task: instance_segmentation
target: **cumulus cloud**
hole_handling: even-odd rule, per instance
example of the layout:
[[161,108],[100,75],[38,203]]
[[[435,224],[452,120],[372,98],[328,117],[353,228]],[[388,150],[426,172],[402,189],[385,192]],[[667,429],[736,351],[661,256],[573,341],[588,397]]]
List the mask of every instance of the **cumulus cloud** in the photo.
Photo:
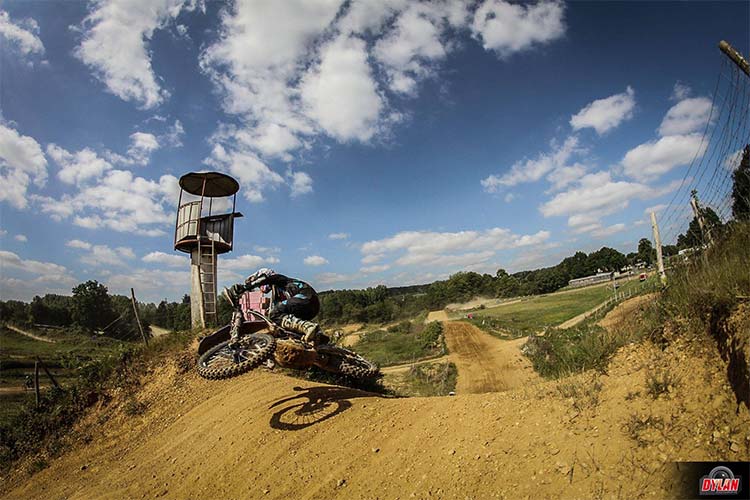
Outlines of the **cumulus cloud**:
[[41,196],[33,196],[41,210],[59,221],[71,218],[74,225],[91,229],[107,228],[118,231],[150,236],[160,236],[166,233],[159,228],[174,223],[173,206],[176,202],[178,189],[177,179],[170,175],[161,176],[157,181],[135,176],[129,171],[110,169],[100,177],[80,187],[77,193],[64,195],[59,199]]
[[265,257],[254,255],[247,254],[236,257],[222,260],[220,267],[227,270],[239,272],[243,272],[249,275],[250,274],[257,269],[266,265],[278,264],[280,262],[278,258],[271,256]]
[[91,245],[85,254],[81,256],[80,261],[85,264],[96,267],[121,266],[125,266],[127,260],[131,260],[136,257],[132,249],[128,247],[120,247],[112,248],[106,245]]
[[485,49],[494,51],[501,57],[506,57],[530,48],[550,42],[563,36],[565,32],[564,15],[564,5],[559,2],[551,2],[541,1],[535,4],[515,4],[502,0],[487,0],[476,10],[471,28],[475,37],[481,41]]
[[327,259],[318,255],[313,255],[304,258],[304,264],[310,266],[320,266],[330,263]]
[[380,114],[383,108],[382,98],[378,93],[367,58],[366,45],[362,39],[344,36],[339,36],[322,48],[320,65],[308,72],[302,80],[300,89],[307,116],[314,120],[330,135],[340,141],[358,140],[364,142],[368,141],[376,132]]
[[690,134],[698,131],[702,131],[708,121],[711,108],[711,101],[707,98],[701,96],[696,98],[687,98],[682,100],[669,109],[660,126],[658,132],[662,136]]
[[68,271],[64,266],[54,263],[24,259],[12,252],[0,250],[0,269],[3,269],[5,275],[5,270],[12,269],[21,271],[27,273],[39,275],[54,275],[58,276],[67,275]]
[[24,243],[28,241],[28,239],[25,235],[21,234],[18,234],[14,236],[14,239],[19,242]]
[[666,136],[654,141],[649,141],[634,148],[627,152],[621,162],[625,174],[637,180],[644,181],[655,179],[677,167],[689,164],[695,157],[699,157],[705,152],[707,143],[701,140],[701,134]]
[[111,169],[113,165],[98,156],[96,152],[88,148],[82,150],[75,153],[71,153],[55,144],[49,144],[47,147],[47,153],[52,160],[61,167],[57,174],[58,178],[66,184],[81,185],[89,180],[101,177],[103,173]]
[[15,208],[24,209],[28,206],[27,193],[28,187],[32,181],[37,187],[43,187],[47,178],[47,161],[38,142],[31,137],[22,135],[15,130],[0,122],[0,202],[5,201]]
[[[0,298],[4,300],[13,299],[29,301],[33,296],[49,293],[69,294],[72,286],[78,282],[64,266],[54,263],[25,259],[12,252],[0,251]],[[16,273],[20,273],[21,278],[10,276]]]
[[384,239],[366,242],[361,248],[363,264],[373,264],[389,255],[396,257],[392,264],[399,266],[421,266],[462,268],[481,264],[486,262],[494,256],[497,251],[540,244],[550,238],[550,232],[543,231],[530,235],[517,235],[506,229],[500,228],[493,228],[484,231],[437,232],[421,231],[404,231]]
[[93,4],[94,8],[83,21],[81,28],[84,37],[74,54],[93,71],[95,75],[106,87],[109,92],[126,101],[131,101],[144,109],[154,108],[170,95],[166,90],[162,89],[153,70],[147,44],[151,39],[155,30],[160,29],[176,17],[185,8],[189,10],[195,7],[195,3],[184,0],[103,0]]
[[169,254],[158,251],[154,251],[143,256],[142,261],[149,263],[161,264],[172,267],[180,267],[187,266],[189,259],[186,255]]
[[[552,151],[538,154],[536,158],[519,161],[512,165],[509,171],[501,175],[491,175],[481,181],[482,186],[486,192],[492,193],[497,192],[504,187],[509,187],[524,183],[537,181],[546,175],[554,171],[564,169],[566,164],[573,154],[579,152],[577,136],[570,136],[560,145],[552,144]],[[581,170],[583,166],[578,166],[573,170],[567,170],[553,175],[552,182],[557,185],[563,186],[567,184],[571,173]]]
[[305,172],[298,171],[290,174],[291,197],[296,197],[305,194],[311,193],[313,190],[312,184],[313,184],[312,178]]
[[76,239],[74,239],[67,242],[66,241],[66,246],[72,248],[88,250],[91,249],[92,245],[88,242]]
[[540,210],[545,217],[560,216],[568,216],[568,224],[578,232],[588,232],[601,229],[600,218],[616,213],[628,207],[629,203],[635,199],[646,199],[655,198],[674,190],[676,185],[671,184],[657,189],[641,183],[612,179],[610,172],[601,171],[585,175],[575,184],[541,205]]
[[345,240],[349,238],[351,234],[343,232],[339,232],[341,233],[332,233],[328,235],[328,238],[332,240]]
[[4,39],[12,47],[18,50],[22,56],[27,56],[33,54],[42,55],[45,51],[44,45],[39,37],[39,27],[37,22],[31,18],[24,19],[20,21],[12,21],[9,15],[6,11],[0,10],[0,37]]
[[234,149],[227,150],[220,144],[215,144],[211,156],[204,162],[218,169],[227,171],[238,179],[243,185],[243,195],[249,201],[258,203],[264,201],[263,191],[276,188],[284,183],[284,178],[272,170],[251,151]]
[[616,94],[606,98],[596,100],[590,103],[583,108],[576,114],[571,117],[570,124],[574,130],[579,130],[585,128],[593,128],[599,136],[619,126],[624,121],[630,119],[633,115],[633,110],[635,106],[635,100],[634,91],[629,85],[624,93]]

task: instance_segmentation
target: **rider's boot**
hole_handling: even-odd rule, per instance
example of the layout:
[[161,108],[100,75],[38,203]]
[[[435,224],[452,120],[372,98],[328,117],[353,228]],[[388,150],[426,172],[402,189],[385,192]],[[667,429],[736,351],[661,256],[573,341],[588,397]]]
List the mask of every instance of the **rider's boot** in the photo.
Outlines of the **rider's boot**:
[[322,334],[319,325],[313,322],[302,320],[292,315],[288,314],[281,317],[281,327],[303,335],[303,341],[307,343],[316,344],[321,336]]

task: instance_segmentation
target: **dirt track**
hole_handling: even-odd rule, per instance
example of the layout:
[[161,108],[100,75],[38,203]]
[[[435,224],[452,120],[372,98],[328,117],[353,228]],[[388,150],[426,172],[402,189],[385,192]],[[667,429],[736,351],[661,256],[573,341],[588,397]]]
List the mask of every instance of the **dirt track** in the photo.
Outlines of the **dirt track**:
[[458,371],[456,394],[463,394],[497,392],[504,391],[539,381],[538,375],[534,372],[530,362],[521,353],[520,349],[527,339],[523,338],[510,341],[498,339],[470,324],[462,322],[444,322],[446,344]]
[[[143,415],[125,417],[126,400],[117,398],[93,411],[77,429],[83,437],[75,449],[30,478],[22,472],[22,484],[5,495],[9,498],[356,498],[594,498],[676,497],[672,460],[748,460],[750,456],[750,415],[743,405],[738,412],[714,343],[699,339],[680,340],[662,349],[648,343],[621,348],[604,374],[592,372],[554,382],[544,381],[499,393],[459,394],[452,398],[386,398],[350,389],[317,384],[262,370],[225,381],[205,381],[192,372],[180,374],[174,362],[168,362],[146,379],[136,399],[147,407]],[[461,323],[447,323],[446,339],[460,339],[477,346],[455,356],[478,363],[501,353],[502,349]],[[675,378],[667,393],[654,397],[648,393],[647,377],[655,370],[665,370]],[[474,388],[504,385],[510,374],[496,379],[463,379]]]
[[27,332],[16,327],[11,325],[6,325],[7,328],[17,333],[33,339],[39,341],[50,343],[56,343],[56,340],[40,336]]

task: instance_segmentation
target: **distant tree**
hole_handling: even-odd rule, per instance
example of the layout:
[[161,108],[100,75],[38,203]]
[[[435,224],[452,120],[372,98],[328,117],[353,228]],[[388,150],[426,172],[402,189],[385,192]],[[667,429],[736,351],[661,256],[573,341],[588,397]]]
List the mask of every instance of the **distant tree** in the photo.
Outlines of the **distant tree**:
[[677,246],[675,245],[664,245],[662,249],[663,255],[666,257],[677,255],[679,250]]
[[111,298],[106,287],[95,280],[90,280],[73,288],[72,306],[71,315],[74,322],[81,326],[90,330],[101,329],[116,318]]
[[[703,235],[697,217],[693,217],[688,227],[686,233],[678,235],[677,246],[680,250],[688,248],[698,247],[705,243]],[[723,226],[721,220],[714,210],[709,207],[701,207],[701,211],[706,225],[706,229],[715,237],[721,233]]]
[[655,251],[650,240],[646,238],[639,239],[637,255],[638,255],[638,260],[650,265],[654,262]]
[[733,174],[733,182],[732,197],[733,201],[732,210],[733,217],[737,220],[750,220],[750,143],[744,149],[740,164]]

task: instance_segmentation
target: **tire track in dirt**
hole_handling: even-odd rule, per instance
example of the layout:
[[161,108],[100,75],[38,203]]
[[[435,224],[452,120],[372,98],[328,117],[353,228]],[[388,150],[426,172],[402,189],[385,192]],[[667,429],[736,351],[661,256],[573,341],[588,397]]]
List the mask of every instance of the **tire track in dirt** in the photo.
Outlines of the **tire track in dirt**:
[[498,392],[505,391],[540,381],[529,360],[521,353],[520,348],[525,343],[526,337],[508,341],[495,338],[473,325],[462,322],[444,322],[445,341],[452,360],[456,365],[458,372],[456,392],[460,394]]

